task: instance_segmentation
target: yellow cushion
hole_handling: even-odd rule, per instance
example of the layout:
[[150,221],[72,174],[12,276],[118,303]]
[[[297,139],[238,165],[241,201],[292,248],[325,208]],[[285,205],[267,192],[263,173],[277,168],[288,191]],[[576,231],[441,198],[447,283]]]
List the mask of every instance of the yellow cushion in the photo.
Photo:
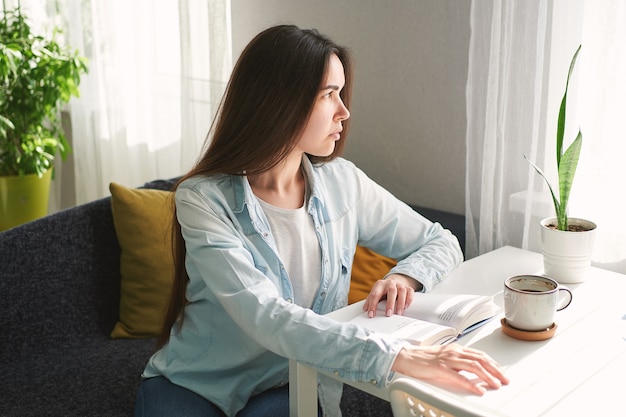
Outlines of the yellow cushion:
[[379,279],[383,278],[396,263],[395,260],[381,255],[365,247],[357,246],[353,263],[350,290],[348,300],[349,304],[365,299],[369,293],[373,284]]
[[[158,190],[129,188],[115,183],[110,183],[112,213],[116,232],[121,248],[120,268],[121,276],[121,292],[119,318],[110,336],[114,338],[138,338],[158,336],[167,306],[174,273],[171,249],[170,227],[172,212],[171,192]],[[349,304],[366,298],[373,284],[385,275],[397,262],[360,246],[356,250],[353,264],[349,297]]]
[[120,267],[121,277],[121,292],[119,318],[110,336],[114,338],[132,338],[153,337],[159,335],[163,319],[166,311],[174,273],[171,247],[170,228],[172,217],[172,207],[171,192],[157,190],[128,188],[111,182],[110,186],[111,204],[115,229],[121,249]]

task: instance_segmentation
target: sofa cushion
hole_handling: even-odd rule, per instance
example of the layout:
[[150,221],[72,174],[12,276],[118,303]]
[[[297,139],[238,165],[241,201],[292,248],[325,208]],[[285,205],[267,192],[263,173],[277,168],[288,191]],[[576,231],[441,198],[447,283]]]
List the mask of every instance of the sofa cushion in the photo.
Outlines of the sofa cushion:
[[120,312],[119,319],[110,336],[114,338],[145,337],[153,337],[159,334],[169,299],[169,294],[173,279],[173,262],[171,246],[170,229],[172,210],[171,192],[151,189],[131,189],[115,183],[110,183],[111,206],[116,233],[121,247],[120,266],[121,279],[120,292]]
[[349,304],[365,299],[374,283],[379,279],[383,278],[397,262],[393,259],[381,255],[367,248],[361,246],[357,246],[354,257],[348,301]]

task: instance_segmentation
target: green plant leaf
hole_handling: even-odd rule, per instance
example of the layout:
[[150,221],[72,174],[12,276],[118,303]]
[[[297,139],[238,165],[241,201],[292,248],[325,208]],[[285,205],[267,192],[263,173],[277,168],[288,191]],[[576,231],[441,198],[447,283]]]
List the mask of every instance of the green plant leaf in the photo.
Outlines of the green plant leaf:
[[0,134],[1,132],[3,137],[6,137],[6,131],[10,129],[13,129],[14,127],[13,123],[7,118],[2,115],[0,115]]
[[563,153],[563,142],[565,126],[566,110],[567,97],[568,91],[569,83],[576,61],[578,55],[581,49],[582,45],[580,44],[572,58],[570,65],[566,82],[565,92],[561,101],[558,118],[557,128],[556,157],[557,162],[557,166],[559,166]]
[[63,160],[71,149],[64,136],[60,115],[61,105],[78,95],[81,75],[88,72],[87,59],[79,55],[78,51],[58,43],[55,35],[60,32],[55,30],[50,34],[33,34],[29,21],[19,8],[11,10],[3,9],[3,14],[0,18],[0,116],[0,175],[17,175],[35,173],[42,174],[52,166],[54,160],[59,154]]
[[567,208],[569,197],[578,163],[582,144],[582,132],[579,130],[577,137],[568,148],[563,155],[558,169],[560,196],[559,225],[559,230],[567,230]]
[[567,97],[570,79],[573,72],[578,55],[583,45],[579,45],[571,60],[568,73],[564,94],[560,104],[557,126],[556,141],[556,157],[559,185],[559,199],[555,194],[547,178],[540,168],[524,155],[528,161],[546,182],[550,191],[553,201],[558,224],[558,229],[563,231],[568,230],[567,206],[572,185],[580,154],[582,143],[582,134],[580,129],[576,138],[565,152],[563,152],[563,141],[565,126]]
[[551,194],[551,195],[557,216],[558,218],[558,214],[560,211],[560,205],[559,200],[553,190],[551,186],[549,181],[543,172],[536,164],[531,161],[524,154],[524,157],[531,165],[535,170],[545,181],[548,187]]

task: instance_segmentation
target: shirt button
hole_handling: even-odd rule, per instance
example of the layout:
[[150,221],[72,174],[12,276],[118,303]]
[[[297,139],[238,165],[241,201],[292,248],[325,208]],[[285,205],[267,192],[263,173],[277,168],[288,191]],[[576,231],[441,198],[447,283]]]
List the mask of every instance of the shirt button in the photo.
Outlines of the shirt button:
[[373,385],[376,385],[377,384],[377,380],[373,379],[371,381],[370,379],[370,383]]
[[326,292],[323,292],[319,295],[323,298],[326,297]]
[[289,303],[293,303],[293,300],[290,298],[289,297],[286,301]]
[[339,371],[335,371],[332,373],[336,376],[340,376],[340,372]]

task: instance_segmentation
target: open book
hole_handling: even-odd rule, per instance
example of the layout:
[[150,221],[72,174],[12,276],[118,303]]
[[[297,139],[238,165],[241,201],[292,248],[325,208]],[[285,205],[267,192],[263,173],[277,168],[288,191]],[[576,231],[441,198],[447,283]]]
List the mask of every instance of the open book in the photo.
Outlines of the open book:
[[413,344],[426,345],[433,345],[450,343],[487,322],[496,315],[498,308],[491,296],[485,296],[462,294],[415,293],[414,299],[410,307],[405,310],[404,315],[394,315],[390,317],[386,317],[384,312],[386,301],[381,301],[378,307],[378,314],[370,319],[365,312],[350,321],[376,332],[389,334],[395,337],[408,340]]

